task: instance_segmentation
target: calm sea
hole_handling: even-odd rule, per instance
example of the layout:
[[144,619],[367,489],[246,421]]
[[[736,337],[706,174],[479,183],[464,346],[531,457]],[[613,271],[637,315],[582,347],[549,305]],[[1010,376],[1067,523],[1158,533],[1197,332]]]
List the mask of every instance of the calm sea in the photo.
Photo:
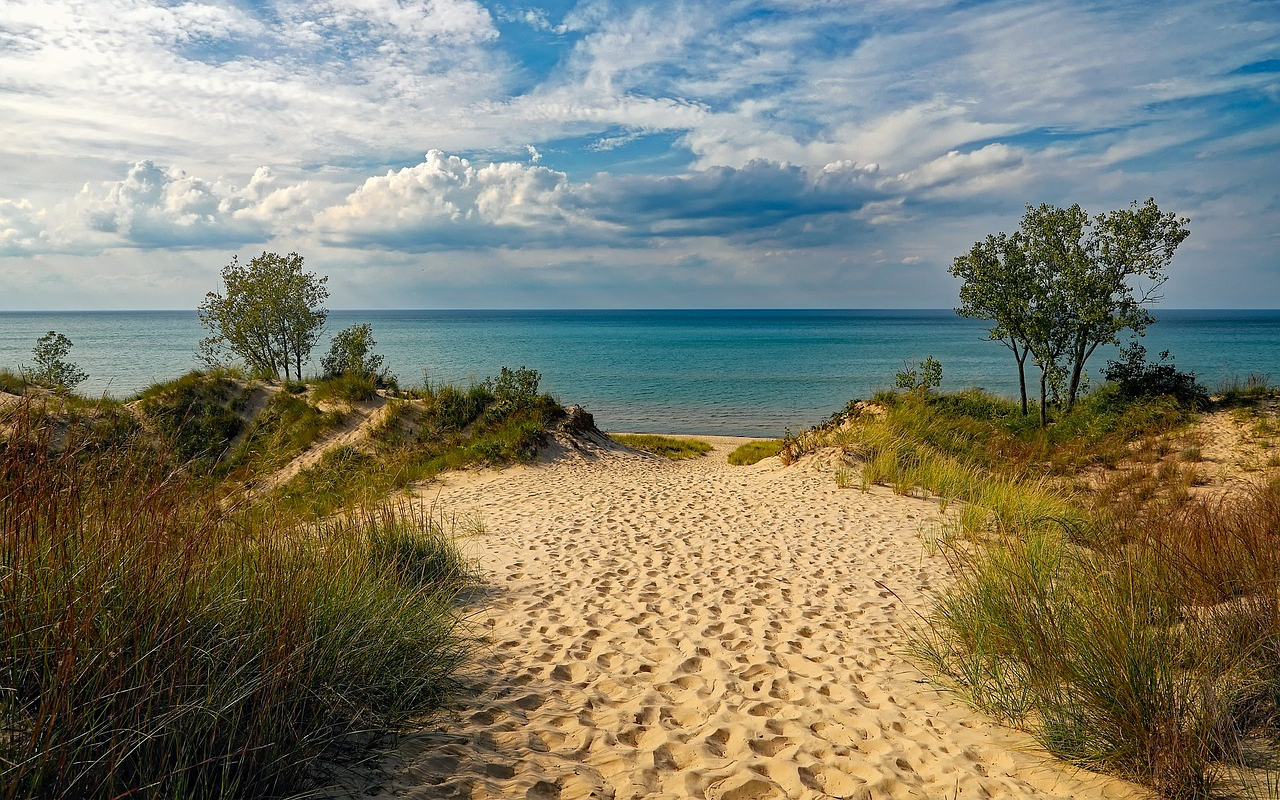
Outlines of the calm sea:
[[[949,310],[825,310],[609,311],[332,311],[317,359],[328,350],[328,335],[356,322],[371,322],[379,351],[404,385],[481,380],[507,366],[527,366],[543,373],[543,387],[565,403],[583,404],[606,430],[775,436],[819,422],[851,400],[889,386],[905,360],[934,355],[944,366],[943,389],[977,386],[1013,397],[1017,390],[1013,359],[1006,347],[987,340],[983,323],[959,318]],[[74,342],[70,358],[91,376],[79,389],[84,394],[124,397],[198,367],[194,352],[204,333],[193,310],[134,312],[0,312],[0,368],[28,364],[36,338],[54,329]],[[1280,372],[1280,311],[1164,310],[1144,341],[1151,357],[1168,348],[1181,369],[1192,371],[1211,387],[1230,377]],[[1090,362],[1096,376],[1113,353],[1098,352]]]

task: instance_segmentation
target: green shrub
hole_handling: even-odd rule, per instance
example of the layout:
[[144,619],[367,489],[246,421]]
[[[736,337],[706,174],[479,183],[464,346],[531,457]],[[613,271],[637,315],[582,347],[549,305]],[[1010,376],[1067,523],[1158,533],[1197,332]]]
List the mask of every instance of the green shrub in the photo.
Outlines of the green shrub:
[[376,343],[372,335],[372,325],[365,323],[352,325],[336,334],[332,339],[329,353],[321,361],[327,379],[342,376],[357,376],[373,382],[375,388],[381,388],[395,384],[395,377],[383,368],[383,356],[371,352]]
[[193,372],[169,384],[159,384],[144,391],[140,397],[143,413],[155,422],[180,460],[207,463],[217,462],[227,451],[231,441],[243,430],[244,422],[239,413],[243,408],[247,393],[242,385],[220,372],[214,371],[209,373]]
[[1145,347],[1136,341],[1121,350],[1120,361],[1109,360],[1103,376],[1117,384],[1121,396],[1127,399],[1148,396],[1166,395],[1172,397],[1181,405],[1192,408],[1203,408],[1209,404],[1209,392],[1196,381],[1194,373],[1181,372],[1176,369],[1168,350],[1161,352],[1158,363],[1147,363]]
[[736,448],[727,457],[728,463],[732,465],[749,465],[754,464],[764,459],[778,455],[782,449],[782,440],[760,440],[745,443]]
[[34,366],[30,371],[29,377],[32,382],[48,387],[64,391],[69,391],[89,377],[75,364],[64,360],[71,350],[72,342],[66,336],[55,331],[49,331],[45,336],[39,337],[33,351]]

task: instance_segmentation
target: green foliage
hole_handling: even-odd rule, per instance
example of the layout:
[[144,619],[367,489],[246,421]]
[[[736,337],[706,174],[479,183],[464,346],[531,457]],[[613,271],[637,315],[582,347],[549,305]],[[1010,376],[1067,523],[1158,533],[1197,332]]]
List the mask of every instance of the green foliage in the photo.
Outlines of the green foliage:
[[242,266],[236,257],[221,271],[225,295],[209,291],[198,309],[201,322],[212,334],[201,342],[199,352],[201,359],[210,366],[220,366],[226,354],[241,359],[251,371],[278,379],[283,369],[285,380],[302,379],[302,367],[319,336],[327,315],[323,305],[328,296],[327,278],[303,271],[303,257],[293,252],[286,256],[266,252]]
[[46,335],[39,337],[33,351],[34,366],[29,370],[29,380],[40,385],[62,391],[69,391],[89,377],[76,364],[65,361],[73,344],[66,336],[55,331],[49,331]]
[[178,459],[207,465],[218,462],[227,451],[232,441],[243,429],[244,422],[239,413],[245,401],[244,387],[222,373],[215,371],[210,373],[194,372],[168,384],[159,384],[143,392],[141,396],[141,410],[159,427]]
[[951,272],[962,279],[960,315],[994,320],[990,335],[1010,347],[1017,358],[1025,408],[1024,362],[1029,353],[1040,370],[1041,421],[1044,425],[1049,384],[1055,379],[1062,381],[1066,408],[1073,408],[1086,374],[1084,365],[1100,345],[1118,342],[1118,332],[1128,329],[1140,334],[1153,320],[1146,306],[1158,300],[1158,288],[1168,279],[1165,270],[1178,246],[1189,234],[1185,219],[1161,213],[1152,198],[1143,203],[1090,218],[1077,204],[1065,209],[1045,204],[1028,208],[1015,235],[990,236],[954,261]]
[[764,459],[778,455],[782,449],[782,440],[760,440],[744,443],[728,454],[727,460],[729,464],[742,466],[754,464]]
[[537,397],[541,376],[540,372],[521,366],[514,371],[503,365],[499,377],[486,379],[484,386],[493,395],[493,413],[501,416],[513,410],[525,407],[533,403]]
[[31,382],[23,374],[7,369],[0,369],[0,391],[16,395],[23,395]]
[[371,399],[377,396],[378,379],[374,376],[356,373],[346,373],[322,379],[316,382],[312,390],[312,399],[317,403],[333,397],[348,402],[358,402]]
[[929,389],[939,387],[941,383],[943,371],[941,364],[930,355],[922,363],[914,360],[904,363],[904,369],[896,374],[895,387],[922,394],[927,393]]
[[1158,363],[1147,363],[1145,347],[1136,341],[1121,350],[1120,361],[1109,360],[1104,375],[1107,380],[1116,383],[1121,396],[1128,399],[1144,396],[1169,395],[1188,408],[1203,408],[1209,404],[1209,392],[1196,381],[1194,373],[1179,372],[1176,368],[1167,350],[1162,352]]
[[698,439],[680,438],[649,434],[614,434],[610,437],[620,443],[632,448],[673,460],[680,460],[699,457],[704,455],[713,449],[709,443]]
[[317,465],[301,472],[277,492],[278,510],[308,517],[323,516],[345,506],[367,504],[418,481],[429,479],[443,470],[478,464],[499,465],[533,460],[545,437],[547,426],[564,412],[552,396],[535,394],[539,375],[531,369],[503,370],[502,374],[463,389],[452,385],[424,386],[411,393],[419,402],[410,406],[394,399],[386,421],[366,450],[343,446],[327,452]]
[[0,450],[0,616],[4,639],[0,651],[0,752],[6,797],[161,797],[216,798],[294,796],[318,773],[318,765],[404,728],[447,697],[472,645],[461,634],[452,599],[475,584],[474,570],[461,559],[445,526],[421,513],[385,507],[321,527],[280,528],[275,517],[221,505],[194,480],[176,475],[130,444],[107,450],[81,447],[75,425],[62,449],[51,447],[51,428],[29,413],[11,417],[7,445]]
[[379,387],[395,381],[394,377],[383,370],[383,357],[371,352],[376,343],[372,334],[372,327],[369,323],[354,324],[335,335],[332,340],[329,353],[321,360],[326,377],[353,376],[374,380]]

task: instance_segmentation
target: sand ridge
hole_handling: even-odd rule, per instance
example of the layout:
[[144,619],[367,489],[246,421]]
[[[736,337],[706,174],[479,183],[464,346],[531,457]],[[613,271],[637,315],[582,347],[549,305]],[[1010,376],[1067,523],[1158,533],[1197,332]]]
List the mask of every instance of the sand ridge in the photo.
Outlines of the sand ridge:
[[724,455],[741,440],[704,436],[717,451],[698,460],[671,462],[615,446],[559,447],[538,466],[450,475],[422,489],[423,498],[451,513],[482,518],[487,532],[469,541],[492,587],[475,608],[474,625],[486,640],[476,681],[481,689],[447,716],[401,743],[391,780],[365,796],[429,798],[820,798],[1143,797],[1134,785],[1076,771],[1050,760],[1023,735],[997,726],[929,685],[901,653],[902,627],[945,573],[941,558],[927,554],[917,533],[941,514],[937,502],[837,487],[829,463],[818,459],[784,468],[775,458],[750,467],[728,466]]

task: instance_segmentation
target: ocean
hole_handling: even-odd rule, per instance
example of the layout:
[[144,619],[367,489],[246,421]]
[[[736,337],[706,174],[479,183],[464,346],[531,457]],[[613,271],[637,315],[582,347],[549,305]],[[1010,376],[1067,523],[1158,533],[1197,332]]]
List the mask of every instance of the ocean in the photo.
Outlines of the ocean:
[[[616,431],[775,436],[819,423],[854,398],[865,398],[891,385],[905,361],[933,356],[943,364],[943,390],[977,386],[1012,398],[1017,392],[1016,365],[1008,348],[987,339],[984,322],[959,318],[949,309],[924,310],[803,310],[331,311],[323,338],[313,353],[312,372],[327,351],[329,336],[353,323],[371,323],[379,352],[404,386],[446,382],[466,384],[499,373],[501,366],[534,368],[543,375],[542,387],[564,403],[584,405],[603,429]],[[68,359],[89,374],[79,393],[127,398],[156,382],[166,381],[199,367],[194,351],[205,334],[194,311],[86,311],[82,312],[0,312],[0,367],[17,368],[30,362],[36,338],[54,329],[75,343]],[[1211,388],[1230,378],[1280,371],[1280,310],[1155,310],[1158,320],[1143,339],[1150,359],[1169,349],[1179,369],[1193,372]],[[1089,362],[1095,381],[1114,350],[1099,351]]]

